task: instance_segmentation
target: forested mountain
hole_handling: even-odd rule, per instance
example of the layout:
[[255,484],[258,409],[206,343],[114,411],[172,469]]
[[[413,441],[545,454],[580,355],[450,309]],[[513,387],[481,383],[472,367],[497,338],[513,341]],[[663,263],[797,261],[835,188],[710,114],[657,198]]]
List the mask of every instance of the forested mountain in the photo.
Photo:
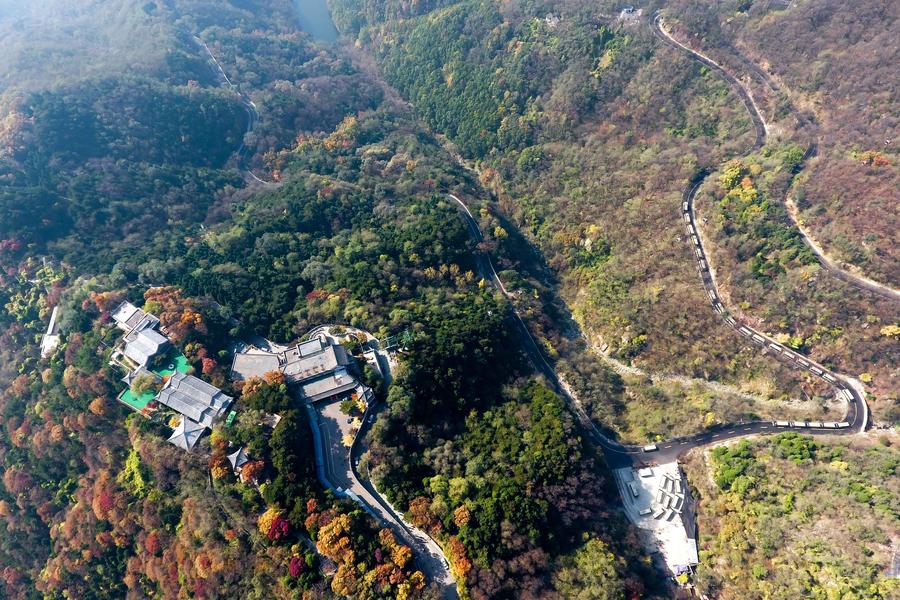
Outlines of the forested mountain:
[[[529,324],[597,422],[641,443],[726,422],[789,414],[829,414],[828,392],[811,378],[788,373],[719,324],[700,286],[678,214],[684,188],[701,173],[712,172],[695,199],[720,292],[740,319],[833,368],[862,378],[875,421],[897,423],[897,302],[857,288],[826,273],[801,237],[797,219],[840,260],[863,266],[862,273],[890,284],[898,271],[889,259],[898,246],[888,233],[894,216],[879,212],[898,198],[890,183],[898,160],[890,140],[896,106],[888,99],[894,80],[886,35],[897,35],[893,7],[879,1],[851,7],[829,3],[738,3],[643,6],[638,14],[609,3],[553,2],[501,3],[473,0],[409,6],[340,0],[333,2],[339,25],[376,54],[384,75],[435,131],[444,134],[493,195],[493,213],[481,221],[521,313],[534,315]],[[727,79],[656,37],[651,22],[658,7],[679,39],[718,61],[752,92],[765,117],[766,135],[759,144],[745,105]],[[704,589],[742,598],[750,587],[730,587],[713,574],[723,560],[742,565],[748,548],[707,545],[711,561]],[[868,589],[874,597],[889,597],[893,587],[844,555],[833,559],[861,578],[840,585],[841,590]],[[782,593],[784,581],[764,575],[760,564],[758,593]],[[817,574],[790,593],[816,594],[828,575]],[[580,325],[589,348],[618,362],[592,360],[576,330]],[[881,537],[877,564],[884,569],[890,545]],[[732,385],[711,390],[696,381],[710,378]],[[861,505],[841,508],[857,516],[871,504],[867,495]],[[762,556],[766,561],[787,548],[777,545]],[[816,535],[804,523],[799,539]],[[878,488],[878,475],[859,475]],[[705,509],[718,511],[730,497]]]
[[[431,126],[448,136],[477,167],[483,184],[497,195],[497,206],[541,251],[559,278],[562,297],[595,346],[619,359],[655,371],[671,371],[733,383],[743,391],[780,400],[814,398],[823,392],[793,378],[735,341],[734,333],[713,324],[717,316],[706,308],[688,248],[681,241],[676,209],[682,189],[700,168],[717,169],[730,158],[743,156],[754,141],[746,109],[724,79],[657,40],[647,18],[621,15],[612,6],[572,3],[496,3],[472,0],[437,6],[425,16],[382,17],[364,2],[336,1],[336,14],[365,14],[367,21],[346,22],[378,54],[386,78],[408,98]],[[896,340],[879,332],[898,320],[896,305],[822,275],[794,233],[783,198],[813,175],[794,161],[809,141],[807,130],[792,124],[795,114],[782,110],[783,134],[775,135],[751,167],[765,188],[745,223],[722,232],[713,251],[729,266],[721,277],[746,318],[774,335],[795,339],[800,350],[850,373],[869,373],[881,409],[895,419],[897,391],[890,368],[898,360]],[[620,414],[619,427],[647,440],[658,427],[700,422],[705,411],[714,420],[750,416],[734,402],[720,402],[714,408],[694,391],[687,407],[676,392],[654,391],[653,407],[676,417],[666,422],[660,413],[647,420],[647,409]],[[728,215],[716,216],[704,201],[698,207],[703,217],[720,224]],[[521,276],[529,274],[519,255],[508,264]],[[625,395],[650,399],[639,382]],[[563,344],[548,327],[540,332],[550,343]],[[528,288],[546,289],[546,278],[528,280]],[[605,400],[595,414],[614,418]],[[768,409],[757,403],[749,414],[767,414]],[[428,42],[437,37],[448,41],[437,46]],[[724,194],[709,190],[710,201]]]
[[836,594],[866,598],[893,598],[897,592],[896,578],[882,568],[892,560],[900,491],[897,487],[898,450],[888,445],[857,440],[849,444],[822,443],[808,436],[784,434],[763,440],[744,441],[731,448],[722,447],[687,459],[688,472],[702,498],[700,518],[705,524],[700,549],[703,562],[697,572],[698,587],[712,598],[741,598],[777,595],[788,597],[812,597]]
[[788,101],[811,115],[818,128],[819,153],[806,170],[794,195],[801,216],[813,233],[836,258],[858,268],[862,273],[895,286],[900,282],[900,261],[895,234],[899,226],[896,207],[900,173],[896,140],[900,131],[894,86],[898,48],[895,42],[900,9],[895,3],[874,0],[855,3],[850,10],[840,2],[827,1],[803,3],[787,10],[777,3],[753,3],[711,20],[707,3],[679,3],[678,8],[686,28],[698,30],[697,40],[723,61],[730,61],[737,73],[745,72],[748,66],[738,58],[741,53],[763,68],[775,84],[782,108]]
[[[24,78],[4,93],[0,193],[2,282],[0,324],[0,411],[3,415],[0,556],[3,597],[164,598],[436,597],[438,593],[391,534],[352,503],[327,492],[315,476],[310,423],[278,381],[234,387],[226,376],[234,340],[254,333],[289,342],[320,323],[348,323],[381,334],[409,330],[412,341],[370,441],[373,478],[391,501],[444,546],[461,591],[471,597],[564,597],[581,585],[574,564],[596,564],[586,583],[615,597],[640,595],[655,586],[630,528],[614,510],[615,492],[598,451],[585,442],[563,401],[532,373],[509,330],[510,308],[479,276],[471,238],[445,190],[471,197],[480,187],[420,125],[405,106],[385,100],[382,85],[356,68],[350,55],[315,45],[292,25],[289,3],[153,2],[85,5],[59,17],[115,27],[130,22],[127,41],[111,30],[100,38],[110,44],[159,44],[166,61],[149,52],[129,70],[99,63],[56,78],[52,62],[45,77]],[[115,399],[122,389],[121,375],[107,359],[117,336],[109,314],[125,298],[157,314],[195,373],[239,399],[235,425],[218,428],[189,455],[164,442],[170,424],[129,414]],[[245,443],[257,461],[258,488],[221,465],[228,443]],[[38,343],[52,307],[60,307],[61,350],[40,360]],[[9,29],[40,27],[46,17],[23,12]],[[196,34],[208,47],[235,88],[225,86]],[[247,135],[248,101],[255,103],[261,121]],[[273,431],[259,425],[265,411],[283,417]],[[249,167],[271,182],[250,184]]]
[[45,88],[64,81],[75,81],[84,78],[132,73],[165,76],[168,66],[178,61],[190,61],[189,56],[173,51],[173,32],[160,17],[156,3],[133,0],[88,0],[84,2],[73,2],[66,0],[42,0],[38,2],[20,2],[16,0],[3,0],[0,4],[0,41],[4,50],[0,58],[0,93],[15,89],[33,90]]

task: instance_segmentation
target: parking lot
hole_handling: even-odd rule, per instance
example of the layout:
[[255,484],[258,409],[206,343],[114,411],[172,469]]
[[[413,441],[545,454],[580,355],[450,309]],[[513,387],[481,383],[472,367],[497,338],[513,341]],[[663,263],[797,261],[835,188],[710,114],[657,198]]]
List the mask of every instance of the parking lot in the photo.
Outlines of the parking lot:
[[343,443],[344,436],[352,434],[351,424],[353,419],[342,413],[340,409],[340,401],[318,404],[314,407],[319,423],[319,428],[322,434],[324,459],[333,484],[345,490],[352,488],[349,460],[349,449]]

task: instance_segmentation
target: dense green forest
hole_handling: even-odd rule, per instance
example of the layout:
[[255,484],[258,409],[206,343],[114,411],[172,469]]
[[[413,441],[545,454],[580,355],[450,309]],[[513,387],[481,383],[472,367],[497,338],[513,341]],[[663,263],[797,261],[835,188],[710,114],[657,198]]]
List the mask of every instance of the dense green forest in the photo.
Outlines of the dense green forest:
[[898,530],[900,498],[896,477],[900,456],[887,437],[880,443],[858,441],[847,444],[788,433],[771,438],[719,447],[688,459],[688,474],[700,499],[699,517],[701,524],[701,562],[696,579],[701,592],[716,598],[781,597],[831,597],[894,598],[900,589],[897,579],[886,576]]
[[10,130],[6,145],[13,151],[1,156],[3,177],[0,194],[0,237],[24,250],[43,252],[56,243],[68,261],[91,260],[92,250],[81,245],[87,240],[95,243],[161,229],[179,220],[195,221],[201,218],[218,188],[239,182],[234,173],[221,170],[242,135],[244,110],[237,102],[218,90],[171,88],[153,81],[121,78],[114,80],[87,81],[32,95],[18,106],[12,105],[9,118],[21,125]]

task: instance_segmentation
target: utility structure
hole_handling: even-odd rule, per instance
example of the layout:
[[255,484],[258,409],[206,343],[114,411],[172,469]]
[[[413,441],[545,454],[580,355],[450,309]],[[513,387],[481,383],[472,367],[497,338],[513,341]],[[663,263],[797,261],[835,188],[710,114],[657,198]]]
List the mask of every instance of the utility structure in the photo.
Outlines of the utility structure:
[[389,336],[382,342],[383,350],[390,350],[396,348],[404,349],[412,342],[414,337],[411,331],[408,328],[399,333]]

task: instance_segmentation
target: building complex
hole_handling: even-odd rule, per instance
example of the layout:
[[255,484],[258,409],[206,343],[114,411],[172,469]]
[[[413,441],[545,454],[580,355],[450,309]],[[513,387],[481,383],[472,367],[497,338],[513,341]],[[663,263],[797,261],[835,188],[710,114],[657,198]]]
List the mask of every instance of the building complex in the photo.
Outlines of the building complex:
[[[123,381],[130,387],[119,396],[119,400],[134,410],[147,414],[147,408],[164,406],[179,414],[179,419],[169,440],[173,444],[186,450],[192,449],[206,431],[211,428],[216,420],[226,415],[234,400],[214,386],[188,373],[190,368],[183,356],[173,351],[174,347],[168,337],[158,330],[160,319],[124,301],[111,315],[118,328],[125,332],[112,357],[113,361],[127,370]],[[149,378],[162,389],[143,392],[136,396],[131,387],[140,378]]]
[[287,383],[295,387],[302,399],[309,402],[338,399],[342,395],[353,394],[367,402],[373,397],[372,390],[357,380],[352,373],[353,360],[342,345],[330,342],[324,335],[290,347],[280,352],[274,353],[257,350],[251,350],[236,354],[232,366],[232,379],[243,380],[253,377],[260,377],[269,372],[277,371],[283,373]]

